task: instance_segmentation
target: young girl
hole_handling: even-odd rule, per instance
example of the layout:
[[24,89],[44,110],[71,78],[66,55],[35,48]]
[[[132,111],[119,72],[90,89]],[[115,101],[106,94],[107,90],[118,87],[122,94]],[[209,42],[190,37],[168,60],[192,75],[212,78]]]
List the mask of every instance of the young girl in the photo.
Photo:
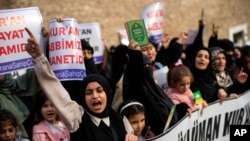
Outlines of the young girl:
[[18,132],[18,123],[16,118],[10,111],[3,109],[4,110],[0,110],[0,141],[30,141],[27,139],[25,139],[21,137],[21,132]]
[[[189,114],[190,115],[192,111],[193,111],[199,108],[199,105],[196,104],[195,101],[193,94],[193,93],[190,88],[190,86],[193,81],[193,76],[189,68],[186,66],[180,63],[176,63],[169,71],[167,75],[167,79],[169,87],[165,91],[168,97],[172,100],[174,104],[178,105],[179,104],[186,104],[187,106],[187,111]],[[203,100],[202,105],[203,107],[207,107],[207,104],[205,100]],[[180,112],[179,115],[180,117]]]
[[141,103],[136,101],[137,100],[126,100],[120,105],[119,109],[120,113],[126,116],[132,127],[136,136],[138,136],[139,140],[139,141],[143,141],[144,139],[148,139],[153,137],[155,136],[153,132],[151,131],[149,126],[145,126],[145,111],[144,107]]
[[38,98],[36,102],[37,102],[36,111],[36,118],[35,120],[36,124],[33,128],[33,141],[43,141],[47,140],[52,141],[70,141],[70,135],[68,130],[65,126],[60,120],[56,110],[52,103],[51,102],[44,94],[45,93],[41,93],[37,98]]

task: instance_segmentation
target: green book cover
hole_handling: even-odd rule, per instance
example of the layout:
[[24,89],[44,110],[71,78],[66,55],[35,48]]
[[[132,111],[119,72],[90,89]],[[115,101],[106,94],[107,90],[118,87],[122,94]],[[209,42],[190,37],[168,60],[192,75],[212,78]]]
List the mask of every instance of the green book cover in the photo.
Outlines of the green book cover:
[[147,33],[146,27],[143,19],[138,19],[140,20],[133,20],[125,22],[125,26],[128,36],[129,40],[133,40],[137,42],[138,43],[140,47],[146,46],[150,44]]
[[196,104],[201,104],[203,101],[203,99],[201,95],[200,91],[197,91],[193,93],[193,94],[195,101]]

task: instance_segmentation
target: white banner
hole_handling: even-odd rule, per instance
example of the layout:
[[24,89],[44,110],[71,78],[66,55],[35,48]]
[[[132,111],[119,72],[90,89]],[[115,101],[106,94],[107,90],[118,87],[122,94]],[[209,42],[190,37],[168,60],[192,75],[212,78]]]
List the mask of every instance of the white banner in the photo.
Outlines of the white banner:
[[142,19],[144,19],[145,25],[148,31],[148,35],[151,42],[157,43],[161,42],[163,33],[163,21],[164,3],[162,2],[158,2],[151,5],[144,9],[144,10],[141,15]]
[[165,141],[169,140],[174,141],[229,141],[230,133],[230,125],[250,125],[250,90],[241,95],[238,99],[227,99],[221,104],[217,101],[212,103],[206,108],[202,112],[200,116],[198,111],[192,112],[191,118],[186,116],[173,126],[166,132],[150,140],[157,141]]
[[41,32],[42,23],[43,23],[42,17],[38,8],[36,7],[30,7],[28,8],[13,9],[5,10],[0,10],[0,74],[10,73],[16,71],[33,67],[32,59],[30,55],[26,52],[25,47],[27,40],[29,37],[24,28],[27,27],[30,29],[35,37],[39,42],[42,48],[43,46],[43,40]]
[[102,40],[101,34],[101,30],[100,25],[101,24],[93,22],[95,23],[86,23],[78,24],[78,26],[80,34],[80,39],[84,39],[89,42],[90,46],[93,47],[94,51],[94,56],[93,54],[95,64],[98,64],[102,62],[104,47]]
[[84,62],[80,39],[80,36],[78,28],[77,20],[72,18],[66,18],[61,22],[57,22],[55,19],[50,21],[49,26],[49,33],[50,37],[49,42],[49,59],[51,67],[54,72],[59,80],[63,81],[64,80],[82,80],[86,76],[86,72]]

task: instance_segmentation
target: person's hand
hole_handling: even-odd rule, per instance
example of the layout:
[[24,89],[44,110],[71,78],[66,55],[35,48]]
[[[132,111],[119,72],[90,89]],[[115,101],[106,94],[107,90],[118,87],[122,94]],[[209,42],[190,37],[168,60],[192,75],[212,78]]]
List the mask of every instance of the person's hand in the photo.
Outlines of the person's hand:
[[190,118],[192,114],[192,109],[190,108],[188,108],[186,112],[187,113]]
[[240,84],[244,84],[246,81],[248,77],[248,74],[243,71],[243,69],[242,67],[236,77],[236,79]]
[[184,31],[180,33],[180,36],[178,40],[176,41],[181,44],[185,44],[186,41],[188,37],[188,32]]
[[220,103],[221,105],[227,97],[227,94],[224,89],[220,88],[218,91],[218,96]]
[[40,46],[32,33],[28,28],[25,28],[26,32],[29,34],[30,38],[28,38],[27,43],[25,47],[26,50],[30,55],[33,59],[38,57],[42,55],[42,52]]
[[169,40],[170,42],[170,37],[168,33],[166,31],[163,35],[162,42],[162,46],[165,48],[169,47],[168,46]]
[[232,93],[228,96],[231,98],[238,98],[240,96],[235,93]]
[[199,20],[199,26],[205,26],[205,21],[203,20]]
[[63,20],[64,19],[60,16],[56,16],[55,18],[57,22],[62,22]]
[[140,48],[137,42],[133,40],[130,40],[129,43],[128,47],[130,48],[128,49],[136,50],[140,50]]
[[133,134],[126,134],[125,141],[138,141],[139,140],[137,136]]
[[204,99],[202,102],[202,108],[204,108],[208,107],[208,105],[206,101]]
[[44,25],[43,24],[41,31],[42,29],[42,34],[45,41],[46,42],[50,41],[49,40],[49,33],[47,29],[46,29]]
[[213,23],[212,28],[212,32],[214,36],[218,34],[219,26],[218,26]]

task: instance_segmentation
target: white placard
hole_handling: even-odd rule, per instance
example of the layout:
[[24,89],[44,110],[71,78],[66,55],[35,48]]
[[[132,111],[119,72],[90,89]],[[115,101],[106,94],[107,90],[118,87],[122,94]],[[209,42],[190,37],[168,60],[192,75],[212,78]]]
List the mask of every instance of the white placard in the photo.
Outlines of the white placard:
[[43,23],[42,17],[38,8],[36,7],[30,7],[28,8],[13,9],[5,10],[0,10],[0,74],[10,73],[16,71],[33,67],[32,59],[30,55],[26,52],[25,47],[29,36],[26,32],[24,28],[27,27],[33,34],[38,41],[41,47],[43,47],[43,40],[41,32],[41,28]]
[[55,19],[50,21],[49,26],[49,33],[50,37],[49,42],[49,59],[51,67],[58,79],[62,81],[67,80],[82,80],[86,76],[86,72],[84,62],[80,39],[80,33],[79,33],[77,20],[73,18],[66,18],[61,22],[57,22]]
[[141,15],[142,19],[144,19],[145,25],[148,31],[148,35],[151,42],[157,43],[161,42],[163,33],[163,21],[164,3],[162,2],[157,2],[153,4],[144,9]]
[[102,40],[101,33],[101,31],[100,24],[96,22],[92,22],[94,23],[86,23],[78,24],[78,26],[80,34],[80,39],[85,39],[88,43],[89,41],[90,46],[93,47],[94,51],[94,55],[93,55],[95,63],[98,64],[102,62],[104,47]]

